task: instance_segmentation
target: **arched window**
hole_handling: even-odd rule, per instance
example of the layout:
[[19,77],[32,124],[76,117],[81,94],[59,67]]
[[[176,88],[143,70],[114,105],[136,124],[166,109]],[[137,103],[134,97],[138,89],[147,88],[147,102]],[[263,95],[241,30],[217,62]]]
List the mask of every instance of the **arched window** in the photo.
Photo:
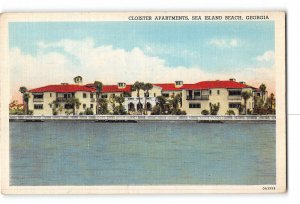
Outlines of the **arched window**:
[[137,106],[137,110],[139,111],[143,109],[143,104],[142,103],[138,103]]
[[150,111],[152,110],[152,104],[149,102],[147,102],[147,110]]
[[133,103],[132,102],[128,104],[128,110],[131,111],[135,111],[135,107]]

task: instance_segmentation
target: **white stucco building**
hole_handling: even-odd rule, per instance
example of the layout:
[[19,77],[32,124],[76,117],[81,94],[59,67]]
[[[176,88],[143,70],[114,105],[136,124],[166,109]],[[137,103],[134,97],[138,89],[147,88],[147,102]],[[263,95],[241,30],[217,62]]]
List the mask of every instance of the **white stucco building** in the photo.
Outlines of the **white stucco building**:
[[[203,81],[193,84],[185,84],[181,81],[176,81],[173,83],[153,84],[153,88],[149,91],[148,95],[141,89],[138,96],[137,90],[132,90],[132,85],[129,85],[124,82],[120,82],[115,85],[104,85],[102,89],[100,97],[108,101],[108,109],[111,111],[112,107],[109,100],[115,96],[123,96],[125,100],[123,105],[127,112],[136,113],[146,105],[150,114],[152,108],[158,103],[157,96],[163,96],[167,99],[181,93],[182,99],[179,108],[190,115],[200,115],[203,110],[209,110],[213,104],[219,106],[218,114],[222,115],[226,114],[228,110],[232,110],[235,114],[239,114],[239,107],[244,106],[245,101],[242,96],[242,92],[247,91],[252,95],[247,100],[246,108],[252,111],[253,109],[254,96],[259,97],[261,94],[260,90],[254,87],[250,86],[243,82],[238,82],[234,79],[228,80]],[[29,110],[33,110],[33,115],[38,115],[69,114],[74,108],[73,106],[68,103],[72,98],[77,98],[81,104],[75,109],[75,114],[82,114],[89,108],[95,115],[96,111],[96,89],[94,84],[81,85],[83,80],[76,78],[76,84],[70,84],[64,83],[57,85],[50,85],[29,90],[30,97],[28,104]]]

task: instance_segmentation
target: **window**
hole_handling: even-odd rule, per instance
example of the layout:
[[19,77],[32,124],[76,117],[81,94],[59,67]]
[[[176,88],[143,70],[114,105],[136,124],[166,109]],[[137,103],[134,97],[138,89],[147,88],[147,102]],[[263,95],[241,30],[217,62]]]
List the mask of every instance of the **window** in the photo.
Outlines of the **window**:
[[189,106],[189,108],[201,108],[201,104],[199,103],[190,103]]
[[94,105],[92,104],[90,104],[90,108],[93,109]]
[[72,93],[64,93],[63,96],[65,98],[71,98],[72,97]]
[[43,99],[43,94],[34,94],[33,97],[35,99]]
[[154,93],[154,97],[156,97],[156,93]]
[[86,93],[83,93],[83,98],[86,98],[87,97]]
[[50,97],[52,97],[52,93],[50,93]]
[[86,109],[86,104],[83,104],[83,109]]
[[64,108],[67,109],[73,109],[73,105],[69,104],[65,104]]
[[194,91],[194,96],[201,96],[201,92],[199,91]]
[[103,98],[107,98],[108,97],[107,94],[104,94],[100,97]]
[[217,94],[219,95],[220,94],[220,90],[217,90]]
[[52,108],[52,104],[49,104],[50,108]]
[[162,96],[167,97],[169,97],[169,93],[163,93]]
[[240,108],[241,104],[242,103],[229,103],[229,108]]
[[34,104],[34,109],[43,109],[43,104]]
[[91,100],[92,98],[93,100],[94,95],[92,92],[90,95]]
[[230,90],[228,91],[229,95],[230,96],[240,96],[241,94],[241,90]]
[[212,90],[209,90],[209,95],[211,95],[212,94]]

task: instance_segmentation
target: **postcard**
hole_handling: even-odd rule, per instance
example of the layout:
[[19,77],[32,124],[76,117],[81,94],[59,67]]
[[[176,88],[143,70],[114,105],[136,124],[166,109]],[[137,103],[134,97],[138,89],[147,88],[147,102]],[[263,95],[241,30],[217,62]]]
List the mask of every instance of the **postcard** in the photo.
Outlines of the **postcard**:
[[1,94],[1,193],[6,194],[148,194],[221,193],[277,193],[286,191],[286,85],[285,12],[255,12],[123,12],[81,13],[5,13],[0,16]]

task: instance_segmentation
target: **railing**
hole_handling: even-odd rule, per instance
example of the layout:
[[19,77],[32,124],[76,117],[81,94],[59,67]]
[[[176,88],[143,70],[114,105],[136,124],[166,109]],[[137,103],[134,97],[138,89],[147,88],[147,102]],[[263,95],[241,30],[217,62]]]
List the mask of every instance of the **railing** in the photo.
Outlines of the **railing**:
[[67,98],[61,97],[57,97],[56,101],[57,100],[59,102],[65,102],[69,99]]
[[200,96],[187,96],[186,100],[209,100],[209,95],[202,95]]
[[33,102],[43,102],[45,100],[42,98],[33,98]]
[[[142,101],[145,100],[145,97],[125,97],[125,101],[140,101],[138,100]],[[146,97],[148,101],[156,101],[156,97]]]
[[234,96],[228,96],[228,100],[242,100],[242,97],[237,95],[238,96],[232,95]]
[[39,116],[27,115],[10,115],[10,120],[19,120],[24,121],[39,120],[43,121],[50,120],[81,120],[104,121],[276,121],[276,115],[241,115],[237,116],[233,115],[54,115],[56,116],[50,115]]
[[95,98],[91,98],[90,102],[95,102],[96,101]]

